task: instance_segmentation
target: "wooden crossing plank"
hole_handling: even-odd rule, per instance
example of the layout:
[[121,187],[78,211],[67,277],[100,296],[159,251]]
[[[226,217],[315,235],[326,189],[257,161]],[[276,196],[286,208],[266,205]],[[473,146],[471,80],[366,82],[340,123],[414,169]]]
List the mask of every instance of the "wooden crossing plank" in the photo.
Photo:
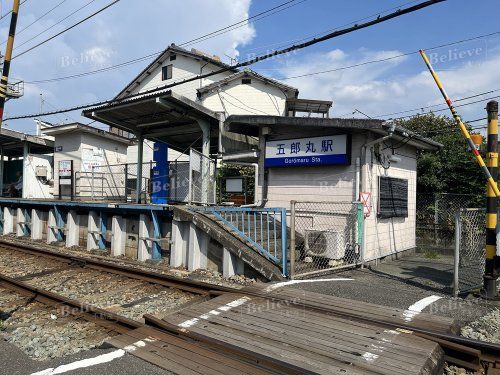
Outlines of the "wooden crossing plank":
[[[229,310],[223,317],[236,322],[247,322],[252,329],[260,329],[264,327],[271,330],[276,330],[286,337],[291,331],[303,336],[303,340],[312,339],[330,340],[335,339],[343,343],[343,346],[352,346],[353,350],[364,351],[363,347],[383,348],[388,354],[410,363],[421,363],[421,358],[415,359],[416,355],[420,354],[427,357],[435,348],[435,344],[427,340],[416,337],[406,337],[409,335],[401,335],[396,331],[375,328],[365,324],[340,318],[325,319],[318,312],[314,311],[295,308],[296,312],[287,306],[283,306],[268,310],[263,315],[251,310],[242,312],[233,310]],[[194,306],[189,311],[203,315],[203,307]],[[204,307],[216,308],[215,304],[207,303]],[[263,299],[252,300],[249,303],[263,302]],[[322,344],[328,346],[332,344],[327,341]],[[251,315],[251,321],[244,315]],[[405,343],[408,347],[408,351],[401,350],[406,348]],[[293,338],[289,338],[288,342],[293,342]],[[331,331],[334,324],[335,330]]]
[[178,326],[180,329],[223,341],[264,355],[273,356],[291,364],[319,373],[382,374],[401,374],[433,372],[440,367],[443,355],[441,348],[433,342],[414,336],[331,315],[299,305],[275,304],[270,306],[270,299],[259,297],[251,297],[237,293],[223,295],[201,304],[190,306],[164,318],[168,323]]
[[417,313],[412,311],[383,306],[324,294],[306,291],[298,289],[278,287],[274,284],[256,284],[242,289],[239,292],[257,295],[272,299],[281,300],[296,301],[296,303],[326,311],[345,313],[362,317],[367,317],[398,324],[436,331],[444,333],[457,333],[459,328],[457,322],[450,318],[424,313]]
[[239,361],[236,359],[225,356],[220,353],[209,350],[195,343],[192,343],[177,337],[159,332],[146,327],[142,327],[122,335],[111,338],[106,342],[118,348],[124,349],[130,354],[138,357],[173,373],[178,374],[203,374],[214,375],[223,374],[230,375],[234,374],[251,375],[255,374],[260,375],[269,374],[270,372],[253,365]]

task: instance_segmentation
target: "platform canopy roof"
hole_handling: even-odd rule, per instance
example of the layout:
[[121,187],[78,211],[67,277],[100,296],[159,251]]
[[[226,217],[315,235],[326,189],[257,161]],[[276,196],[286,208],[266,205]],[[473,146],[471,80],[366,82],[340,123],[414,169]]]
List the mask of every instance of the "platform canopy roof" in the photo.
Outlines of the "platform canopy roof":
[[287,105],[288,111],[296,112],[311,113],[317,113],[322,114],[328,116],[329,111],[332,106],[333,102],[329,101],[310,99],[306,99],[292,98],[287,100]]
[[[320,131],[322,130],[339,133],[369,131],[384,136],[388,134],[391,125],[388,121],[373,119],[354,119],[332,118],[304,117],[262,116],[256,115],[232,115],[227,118],[224,126],[226,131],[242,134],[249,136],[258,137],[260,132],[260,128],[267,127],[274,133],[285,136],[292,136],[299,132],[303,134],[309,130]],[[431,139],[422,136],[400,126],[396,126],[394,132],[394,138],[397,140],[403,140],[407,144],[411,145],[423,150],[439,150],[443,145]]]
[[24,154],[24,145],[28,144],[30,153],[37,154],[46,154],[53,153],[54,149],[54,142],[48,139],[31,135],[5,128],[0,128],[0,148],[3,149],[3,155],[9,157],[22,157]]
[[202,131],[199,125],[200,121],[210,124],[210,135],[211,153],[218,152],[219,128],[220,123],[218,114],[189,99],[170,90],[165,90],[157,92],[121,100],[108,104],[88,109],[82,112],[84,116],[136,135],[142,135],[144,138],[165,143],[170,147],[183,152],[190,147],[201,148],[202,144]]

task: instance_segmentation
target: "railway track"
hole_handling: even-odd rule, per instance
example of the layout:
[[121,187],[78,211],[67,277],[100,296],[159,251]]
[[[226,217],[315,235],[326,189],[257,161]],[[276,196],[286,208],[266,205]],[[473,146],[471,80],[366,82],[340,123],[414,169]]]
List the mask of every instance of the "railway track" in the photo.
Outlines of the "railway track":
[[[161,317],[144,312],[143,319],[139,320],[130,318],[87,302],[65,296],[36,286],[28,282],[34,278],[54,275],[58,273],[56,266],[54,270],[40,271],[14,278],[0,273],[0,285],[49,306],[66,306],[69,312],[76,317],[85,319],[118,334],[124,334],[154,338],[151,342],[167,344],[184,353],[194,353],[204,358],[214,358],[214,371],[230,373],[240,366],[250,373],[304,373],[305,370],[286,362],[197,334],[169,323]],[[61,270],[73,269],[112,274],[165,288],[172,288],[198,297],[184,306],[192,306],[220,295],[238,293],[254,298],[267,298],[276,301],[285,301],[291,297],[274,289],[244,288],[240,290],[186,279],[85,257],[74,256],[45,249],[39,249],[28,245],[14,244],[0,240],[0,261],[2,251],[27,255],[59,266]],[[378,327],[405,332],[439,344],[445,353],[445,361],[475,371],[483,369],[488,373],[495,373],[500,367],[500,346],[466,338],[414,324],[402,324],[396,320],[378,319],[365,313],[357,313],[355,309],[345,310],[305,299],[297,303],[304,308],[361,322]],[[153,358],[151,353],[142,353],[143,358],[164,367],[172,365],[173,359],[180,371],[183,365],[195,371],[201,364],[189,360],[192,356],[188,355],[182,360],[175,354],[167,351],[163,354],[170,361],[163,363],[162,357]],[[112,336],[111,341],[120,342],[120,336]],[[165,350],[165,345],[160,345],[156,350]]]

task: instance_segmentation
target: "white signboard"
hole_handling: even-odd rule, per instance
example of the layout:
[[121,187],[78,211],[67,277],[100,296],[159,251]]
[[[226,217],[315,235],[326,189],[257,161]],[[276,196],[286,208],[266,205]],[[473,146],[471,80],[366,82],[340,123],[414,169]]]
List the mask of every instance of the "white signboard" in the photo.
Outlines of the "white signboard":
[[105,165],[104,150],[97,148],[82,148],[82,172],[91,172],[93,167],[99,167]]
[[72,175],[72,161],[70,160],[62,160],[60,161],[59,162],[59,177],[71,177]]
[[226,180],[226,192],[231,193],[242,193],[243,191],[243,178],[229,178],[227,179]]
[[265,167],[309,166],[324,165],[350,165],[350,152],[348,149],[348,135],[343,135],[338,135],[273,141],[266,142],[265,163]]

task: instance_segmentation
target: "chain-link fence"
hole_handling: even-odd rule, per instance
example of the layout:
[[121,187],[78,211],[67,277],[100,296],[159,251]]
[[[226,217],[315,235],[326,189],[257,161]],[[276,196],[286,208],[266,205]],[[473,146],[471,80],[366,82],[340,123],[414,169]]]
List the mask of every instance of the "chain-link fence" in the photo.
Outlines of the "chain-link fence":
[[362,261],[363,215],[362,204],[349,202],[297,202],[291,201],[291,242],[290,247],[295,259],[291,265],[293,277],[304,277],[331,270],[354,266]]
[[461,209],[455,212],[455,238],[456,236],[455,249],[454,294],[457,295],[462,292],[464,293],[481,286],[483,282],[483,276],[485,264],[485,248],[486,244],[485,217],[485,209]]
[[478,207],[477,195],[442,193],[434,194],[417,194],[416,231],[417,246],[424,250],[434,249],[443,252],[452,252],[454,247],[455,235],[455,213],[462,208]]
[[174,161],[169,163],[169,201],[175,203],[188,202],[190,181],[189,177],[190,173],[190,165],[189,161]]
[[205,204],[209,204],[211,205],[216,204],[216,165],[215,161],[195,150],[191,148],[190,153],[190,190],[190,199],[189,203]]

